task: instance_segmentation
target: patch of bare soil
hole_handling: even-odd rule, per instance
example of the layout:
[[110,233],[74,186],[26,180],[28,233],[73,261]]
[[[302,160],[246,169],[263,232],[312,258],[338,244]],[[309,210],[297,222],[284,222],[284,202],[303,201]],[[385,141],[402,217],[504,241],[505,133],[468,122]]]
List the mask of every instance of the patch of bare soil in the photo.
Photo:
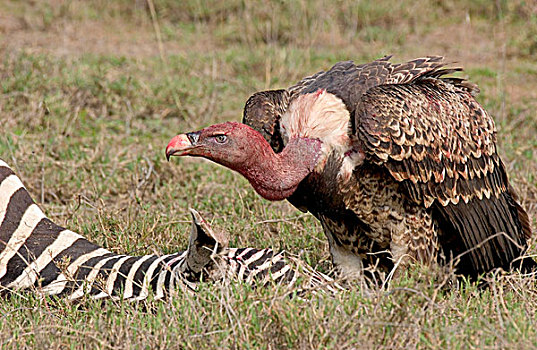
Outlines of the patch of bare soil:
[[67,21],[52,24],[44,28],[40,25],[36,25],[26,18],[15,18],[0,14],[0,32],[3,36],[0,40],[0,49],[9,52],[23,51],[33,53],[44,53],[62,56],[76,56],[84,54],[110,54],[118,56],[144,57],[158,55],[158,46],[151,27],[144,26],[136,28],[123,22],[116,21],[104,23],[100,21],[85,20],[77,22]]
[[507,55],[507,45],[511,39],[500,23],[474,24],[469,18],[466,23],[450,25],[436,28],[426,35],[413,35],[408,38],[409,50],[417,56],[432,54],[443,55],[449,60],[466,68],[481,68],[485,67],[498,74],[498,82],[495,88],[503,91],[494,91],[494,93],[505,93],[510,101],[520,103],[537,99],[537,81],[528,80],[526,74],[516,72],[516,68],[520,68],[522,60],[517,55]]
[[497,46],[493,27],[485,28],[477,28],[469,22],[461,24],[453,24],[435,28],[430,32],[424,35],[413,35],[408,38],[409,45],[411,46],[422,55],[431,54],[440,54],[456,62],[462,63],[466,66],[473,65],[493,64],[498,61],[499,49]]

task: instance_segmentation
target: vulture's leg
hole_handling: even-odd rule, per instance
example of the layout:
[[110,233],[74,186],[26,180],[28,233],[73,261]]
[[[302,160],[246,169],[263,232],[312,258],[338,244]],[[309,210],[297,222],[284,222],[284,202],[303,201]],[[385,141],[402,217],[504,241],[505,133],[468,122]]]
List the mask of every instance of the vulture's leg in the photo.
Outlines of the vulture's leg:
[[322,218],[321,222],[324,232],[328,239],[330,252],[333,264],[340,277],[347,280],[359,280],[363,278],[363,263],[361,257],[352,253],[352,251],[347,248],[343,247],[337,239],[337,232],[343,230],[348,230],[345,226],[328,219]]
[[390,225],[392,230],[390,249],[395,268],[394,277],[403,272],[410,263],[417,262],[424,264],[430,264],[435,263],[439,248],[437,230],[433,222],[431,214],[424,208],[415,206],[405,208],[407,209],[402,215],[402,220],[394,222]]

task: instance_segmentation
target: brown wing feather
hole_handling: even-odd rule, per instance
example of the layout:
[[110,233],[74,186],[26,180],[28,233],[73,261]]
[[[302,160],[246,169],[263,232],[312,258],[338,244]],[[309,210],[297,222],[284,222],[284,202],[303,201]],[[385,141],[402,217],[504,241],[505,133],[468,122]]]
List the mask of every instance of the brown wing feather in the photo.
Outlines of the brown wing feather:
[[262,134],[265,139],[277,153],[283,149],[283,141],[279,129],[279,121],[281,116],[287,108],[289,101],[289,93],[285,90],[282,89],[278,90],[271,90],[258,92],[252,95],[247,101],[244,109],[242,122]]
[[494,267],[508,267],[512,260],[521,255],[526,246],[526,239],[532,234],[524,220],[525,213],[513,198],[504,167],[496,151],[495,127],[493,121],[471,95],[470,85],[464,81],[444,80],[426,75],[414,80],[411,84],[378,86],[369,90],[362,98],[356,109],[357,134],[370,161],[385,167],[396,180],[405,184],[410,198],[426,207],[431,207],[443,225],[444,239],[452,254],[457,255],[466,254],[475,272],[487,271]]
[[279,129],[279,119],[288,106],[291,100],[301,94],[314,92],[320,89],[324,89],[342,99],[352,115],[357,104],[367,90],[378,85],[407,83],[425,75],[443,74],[443,57],[435,56],[420,58],[402,64],[393,64],[389,62],[390,56],[386,56],[372,62],[357,65],[350,61],[339,62],[329,69],[304,78],[296,84],[284,90],[273,90],[257,92],[248,99],[244,109],[243,122],[262,134],[276,152],[280,152],[283,146]]

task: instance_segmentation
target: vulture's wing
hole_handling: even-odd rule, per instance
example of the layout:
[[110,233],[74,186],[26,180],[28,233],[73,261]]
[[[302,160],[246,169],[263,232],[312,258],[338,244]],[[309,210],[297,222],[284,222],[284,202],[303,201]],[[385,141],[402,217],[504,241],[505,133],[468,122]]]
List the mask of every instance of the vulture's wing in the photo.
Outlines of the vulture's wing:
[[278,90],[272,90],[257,92],[250,97],[245,104],[242,122],[260,133],[276,152],[283,150],[283,141],[279,129],[279,121],[281,116],[285,111],[289,102],[289,93],[285,90],[282,89]]
[[483,108],[476,102],[471,93],[475,92],[476,88],[464,80],[451,78],[439,78],[442,74],[453,70],[438,70],[413,81],[409,84],[376,86],[367,91],[356,105],[355,121],[356,131],[369,161],[386,168],[395,179],[403,184],[412,200],[426,207],[431,207],[443,233],[440,241],[455,256],[462,254],[460,268],[469,272],[487,271],[494,267],[508,267],[512,261],[523,253],[527,240],[531,234],[527,214],[516,202],[506,174],[505,168],[497,154],[495,128],[493,121]]
[[329,69],[304,78],[294,85],[286,89],[262,91],[254,93],[247,101],[244,109],[242,122],[261,133],[277,153],[282,150],[283,144],[279,129],[279,119],[286,110],[290,102],[298,95],[315,92],[319,89],[323,89],[341,98],[349,109],[349,113],[353,115],[356,103],[367,90],[378,85],[389,84],[405,84],[424,75],[432,75],[436,72],[446,72],[440,69],[444,66],[443,56],[430,56],[399,64],[389,63],[390,55],[371,62],[357,65],[352,61],[339,62]]

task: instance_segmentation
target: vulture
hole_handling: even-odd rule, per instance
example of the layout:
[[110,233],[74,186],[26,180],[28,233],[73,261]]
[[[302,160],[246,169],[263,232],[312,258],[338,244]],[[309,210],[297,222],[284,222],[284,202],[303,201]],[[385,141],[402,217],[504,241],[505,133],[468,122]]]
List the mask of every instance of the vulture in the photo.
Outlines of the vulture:
[[339,62],[329,69],[305,78],[290,88],[256,92],[246,102],[242,123],[228,122],[210,126],[199,131],[180,134],[171,139],[166,149],[166,156],[187,156],[204,157],[240,173],[248,180],[258,194],[271,201],[286,199],[301,211],[308,211],[320,221],[328,241],[333,263],[344,277],[361,276],[364,268],[373,266],[381,271],[403,271],[411,263],[450,263],[456,267],[457,273],[473,276],[499,268],[534,269],[537,264],[525,255],[531,234],[528,215],[517,201],[517,195],[509,183],[505,167],[497,152],[495,123],[475,98],[479,91],[476,85],[462,78],[449,76],[463,69],[448,66],[442,56],[429,56],[394,65],[388,56],[369,63],[357,65],[352,61]]

